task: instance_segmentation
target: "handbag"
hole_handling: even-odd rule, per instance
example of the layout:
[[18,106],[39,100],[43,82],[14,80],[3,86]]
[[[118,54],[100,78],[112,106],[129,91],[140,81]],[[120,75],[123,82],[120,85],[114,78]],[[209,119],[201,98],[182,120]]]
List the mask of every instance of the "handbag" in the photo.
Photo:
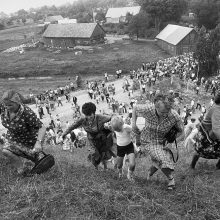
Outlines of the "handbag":
[[202,124],[201,122],[200,125],[198,129],[198,132],[196,140],[195,150],[199,153],[201,157],[208,159],[216,159],[220,158],[220,142],[217,140],[212,140],[209,134],[205,129]]
[[36,162],[34,167],[31,169],[30,174],[41,174],[47,171],[52,167],[54,166],[55,162],[54,157],[52,155],[48,154],[47,154],[42,151],[42,152],[39,153],[39,158],[37,162]]
[[164,137],[165,139],[168,143],[172,143],[176,141],[176,137],[178,132],[178,130],[175,125],[174,125]]
[[[91,133],[90,131],[90,134],[94,140],[99,143],[97,147],[96,145],[97,152],[93,153],[88,155],[88,159],[94,166],[98,166],[101,161],[110,159],[113,155],[115,158],[115,155],[112,151],[111,153],[111,148],[113,145],[113,134],[111,130],[105,128],[101,129],[100,128],[98,122],[98,118],[97,116],[96,122],[97,128],[97,132]],[[105,145],[102,144],[105,143]]]
[[177,162],[179,158],[179,154],[176,138],[178,132],[179,132],[175,125],[174,125],[164,137],[165,139],[164,146],[166,142],[169,143],[175,143],[176,151],[176,153],[169,148],[168,147],[164,147],[163,149],[169,151],[172,157],[174,163],[176,163]]

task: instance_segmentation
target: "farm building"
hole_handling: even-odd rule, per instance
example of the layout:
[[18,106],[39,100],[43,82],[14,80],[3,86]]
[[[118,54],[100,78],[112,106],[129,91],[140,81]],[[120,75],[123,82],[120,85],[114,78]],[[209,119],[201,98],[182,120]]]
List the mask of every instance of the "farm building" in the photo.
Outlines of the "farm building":
[[129,7],[113,8],[109,8],[106,15],[106,23],[117,23],[124,22],[126,21],[126,17],[127,13],[129,13],[133,15],[135,15],[139,13],[141,8],[141,6],[135,6],[133,7]]
[[166,51],[172,55],[182,55],[180,54],[191,52],[195,50],[195,47],[197,39],[197,32],[192,28],[175,25],[169,24],[156,36],[158,46]]
[[59,23],[57,22],[64,19],[61,15],[57,15],[55,16],[49,16],[45,18],[44,24],[53,24],[51,23],[55,24],[53,23]]
[[58,20],[58,24],[66,24],[73,23],[77,23],[77,19],[73,19],[65,18],[62,20]]
[[95,23],[73,23],[71,24],[50,24],[47,28],[43,34],[43,40],[46,46],[55,47],[59,47],[64,48],[73,47],[77,45],[89,45],[97,43],[104,42],[105,32],[99,24]]

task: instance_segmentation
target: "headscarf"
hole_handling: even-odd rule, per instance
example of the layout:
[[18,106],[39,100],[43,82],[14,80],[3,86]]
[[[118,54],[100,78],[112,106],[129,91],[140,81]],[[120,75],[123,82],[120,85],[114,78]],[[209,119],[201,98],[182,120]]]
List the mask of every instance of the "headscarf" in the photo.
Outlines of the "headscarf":
[[5,92],[3,93],[5,94],[3,94],[1,102],[5,101],[8,100],[6,101],[11,101],[16,103],[19,104],[19,105],[24,103],[25,102],[25,98],[20,94],[14,90],[9,90]]

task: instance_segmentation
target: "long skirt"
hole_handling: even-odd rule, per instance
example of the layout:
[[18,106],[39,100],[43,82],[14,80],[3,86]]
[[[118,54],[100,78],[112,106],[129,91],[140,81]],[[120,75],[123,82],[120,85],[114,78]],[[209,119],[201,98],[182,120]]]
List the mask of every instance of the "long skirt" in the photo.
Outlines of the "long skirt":
[[163,147],[165,146],[161,144],[152,143],[148,143],[150,144],[144,145],[146,152],[146,153],[150,155],[150,158],[153,166],[157,167],[159,169],[168,168],[172,170],[174,170],[174,164],[172,156],[169,150],[167,150]]
[[115,147],[113,143],[109,144],[107,138],[106,140],[94,139],[88,139],[89,151],[88,159],[94,166],[98,166],[102,161],[108,160],[112,158],[113,157],[111,156],[116,157],[115,151]]
[[202,127],[200,126],[198,130],[198,132],[195,138],[196,141],[195,148],[196,151],[199,156],[206,159],[216,159],[220,158],[220,143],[215,141],[211,141],[208,139],[206,134]]

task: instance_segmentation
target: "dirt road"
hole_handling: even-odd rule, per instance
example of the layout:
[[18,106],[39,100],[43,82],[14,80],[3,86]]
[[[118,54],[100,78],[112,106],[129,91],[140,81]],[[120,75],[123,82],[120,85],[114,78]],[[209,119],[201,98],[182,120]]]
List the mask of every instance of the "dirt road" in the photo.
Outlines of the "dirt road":
[[[52,110],[52,114],[54,117],[58,113],[60,117],[63,125],[67,120],[70,124],[73,120],[73,116],[72,118],[73,112],[71,102],[67,103],[66,102],[65,98],[63,96],[62,100],[63,106],[57,107],[57,102],[56,104],[56,108],[53,112]],[[120,102],[130,103],[129,102],[128,92],[124,93],[122,87],[123,83],[123,79],[120,79],[113,82],[106,83],[109,84],[114,84],[116,89],[116,93],[114,97],[114,98]],[[95,103],[95,100],[91,100],[88,95],[87,90],[78,90],[80,91],[73,92],[71,93],[71,97],[76,96],[78,100],[78,105],[79,103],[80,107],[86,102],[87,102],[91,101]],[[97,113],[104,110],[105,113],[111,113],[112,111],[108,107],[107,103],[105,102],[101,102],[97,105]],[[44,117],[42,120],[46,127],[49,123],[49,116],[47,113],[45,107],[44,110]],[[34,105],[30,105],[31,109],[38,115],[36,106]],[[4,132],[5,131],[4,127],[0,124],[0,132]],[[136,91],[133,95],[137,95],[140,91]],[[143,124],[143,121],[137,121],[141,124]],[[72,97],[71,100],[72,102]]]

